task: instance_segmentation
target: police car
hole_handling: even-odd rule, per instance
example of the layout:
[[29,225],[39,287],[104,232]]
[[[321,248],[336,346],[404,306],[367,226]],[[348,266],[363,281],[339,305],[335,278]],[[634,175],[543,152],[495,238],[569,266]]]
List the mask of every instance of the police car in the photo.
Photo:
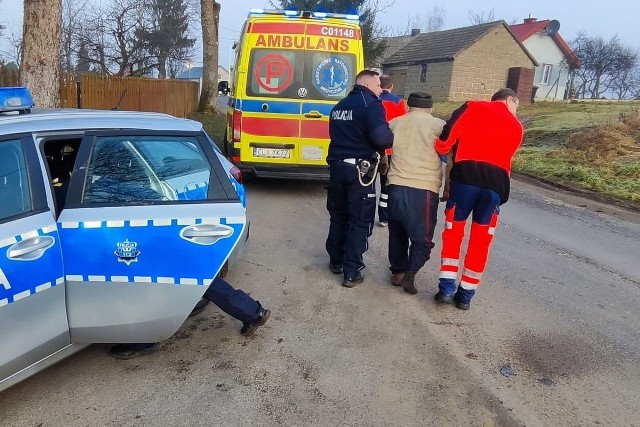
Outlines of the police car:
[[0,391],[93,343],[156,342],[170,337],[181,325],[215,276],[242,253],[248,236],[244,191],[239,170],[226,160],[198,122],[155,113],[76,110],[34,111],[30,114],[0,113],[0,343]]

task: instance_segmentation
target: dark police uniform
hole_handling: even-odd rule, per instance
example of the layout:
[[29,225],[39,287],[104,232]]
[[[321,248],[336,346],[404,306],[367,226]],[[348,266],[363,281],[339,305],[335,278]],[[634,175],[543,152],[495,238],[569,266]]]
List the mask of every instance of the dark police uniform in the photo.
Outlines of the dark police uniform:
[[[376,197],[374,183],[364,186],[360,184],[358,164],[364,159],[369,160],[376,153],[391,147],[393,142],[393,135],[385,118],[385,111],[381,101],[374,93],[365,86],[355,85],[352,91],[332,109],[329,124],[330,141],[327,159],[330,171],[330,179],[327,198],[327,209],[330,215],[330,226],[326,246],[333,272],[340,271],[334,267],[342,266],[345,282],[350,284],[362,276],[360,272],[365,266],[361,257],[368,247],[367,239],[371,234],[375,216]],[[365,182],[370,179],[364,177]]]

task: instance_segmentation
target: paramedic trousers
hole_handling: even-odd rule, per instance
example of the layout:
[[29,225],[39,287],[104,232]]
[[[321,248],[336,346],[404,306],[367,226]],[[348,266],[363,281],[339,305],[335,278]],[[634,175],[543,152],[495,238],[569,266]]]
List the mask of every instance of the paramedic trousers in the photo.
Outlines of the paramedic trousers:
[[375,216],[376,198],[374,185],[376,180],[366,186],[362,186],[359,181],[359,173],[356,165],[340,161],[331,161],[330,166],[330,178],[327,196],[327,209],[330,215],[330,224],[328,236],[326,242],[326,249],[329,255],[331,265],[342,265],[345,279],[353,279],[365,266],[363,262],[363,254],[368,248],[368,238],[371,234]]
[[259,317],[258,312],[260,304],[240,289],[235,289],[220,277],[216,277],[203,296],[205,298],[211,301],[223,311],[236,319],[246,323],[250,323],[256,321]]
[[[452,182],[445,212],[445,226],[442,236],[441,266],[439,284],[439,291],[447,295],[455,295],[456,302],[469,303],[473,297],[484,272],[488,257],[490,248],[497,224],[501,200],[498,194],[492,190],[471,185]],[[472,213],[472,224],[459,287],[456,292],[456,281],[459,270],[461,246],[464,236],[466,220]]]
[[380,174],[380,198],[378,204],[378,222],[389,222],[388,207],[388,201],[389,197],[388,192],[388,188],[389,188],[387,184],[388,180],[387,175]]
[[437,212],[439,200],[438,193],[426,190],[396,185],[388,185],[389,193],[389,261],[392,274],[408,272],[418,272],[424,265],[429,258],[434,245],[433,240],[434,232],[437,221]]

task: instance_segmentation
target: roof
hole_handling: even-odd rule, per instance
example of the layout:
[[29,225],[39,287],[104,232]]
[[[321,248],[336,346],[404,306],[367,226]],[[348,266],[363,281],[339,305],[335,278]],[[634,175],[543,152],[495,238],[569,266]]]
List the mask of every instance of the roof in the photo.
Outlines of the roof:
[[11,134],[50,131],[96,130],[117,128],[124,129],[167,130],[196,131],[202,129],[202,125],[198,122],[190,120],[177,118],[168,114],[145,112],[99,110],[64,109],[35,109],[29,114],[14,114],[8,113],[0,114],[0,133],[4,135]]
[[[179,74],[174,78],[178,79],[198,79],[202,77],[203,75],[203,67],[199,66],[201,67],[193,67]],[[220,72],[220,68],[221,69],[225,72],[227,72],[226,68],[218,64],[218,68]]]
[[[398,50],[395,54],[391,55],[383,64],[388,65],[406,63],[423,63],[453,60],[458,55],[496,27],[502,25],[512,34],[507,24],[503,21],[496,21],[492,22],[442,31],[424,33],[414,36],[411,41]],[[535,59],[514,35],[514,40],[518,43],[533,62],[537,64]]]
[[[543,32],[551,20],[534,20],[536,21],[531,21],[520,24],[510,25],[509,27],[520,42],[523,42],[535,34]],[[580,67],[582,63],[559,33],[557,32],[548,36],[551,37],[570,63],[575,66]]]
[[382,39],[385,44],[385,51],[377,61],[380,64],[385,63],[387,59],[393,55],[400,49],[413,40],[414,36],[406,35],[404,36],[386,37]]

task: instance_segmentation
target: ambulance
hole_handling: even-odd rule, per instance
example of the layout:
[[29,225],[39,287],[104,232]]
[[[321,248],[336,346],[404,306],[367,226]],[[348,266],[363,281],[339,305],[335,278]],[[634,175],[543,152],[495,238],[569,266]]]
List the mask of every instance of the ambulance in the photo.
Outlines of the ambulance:
[[355,82],[355,76],[364,66],[361,29],[358,15],[286,10],[265,10],[253,9],[249,13],[236,48],[235,67],[233,71],[227,114],[227,128],[224,144],[225,154],[244,172],[260,177],[315,179],[328,179],[328,170],[326,160],[329,141],[328,123],[330,112],[334,105],[348,94]]

